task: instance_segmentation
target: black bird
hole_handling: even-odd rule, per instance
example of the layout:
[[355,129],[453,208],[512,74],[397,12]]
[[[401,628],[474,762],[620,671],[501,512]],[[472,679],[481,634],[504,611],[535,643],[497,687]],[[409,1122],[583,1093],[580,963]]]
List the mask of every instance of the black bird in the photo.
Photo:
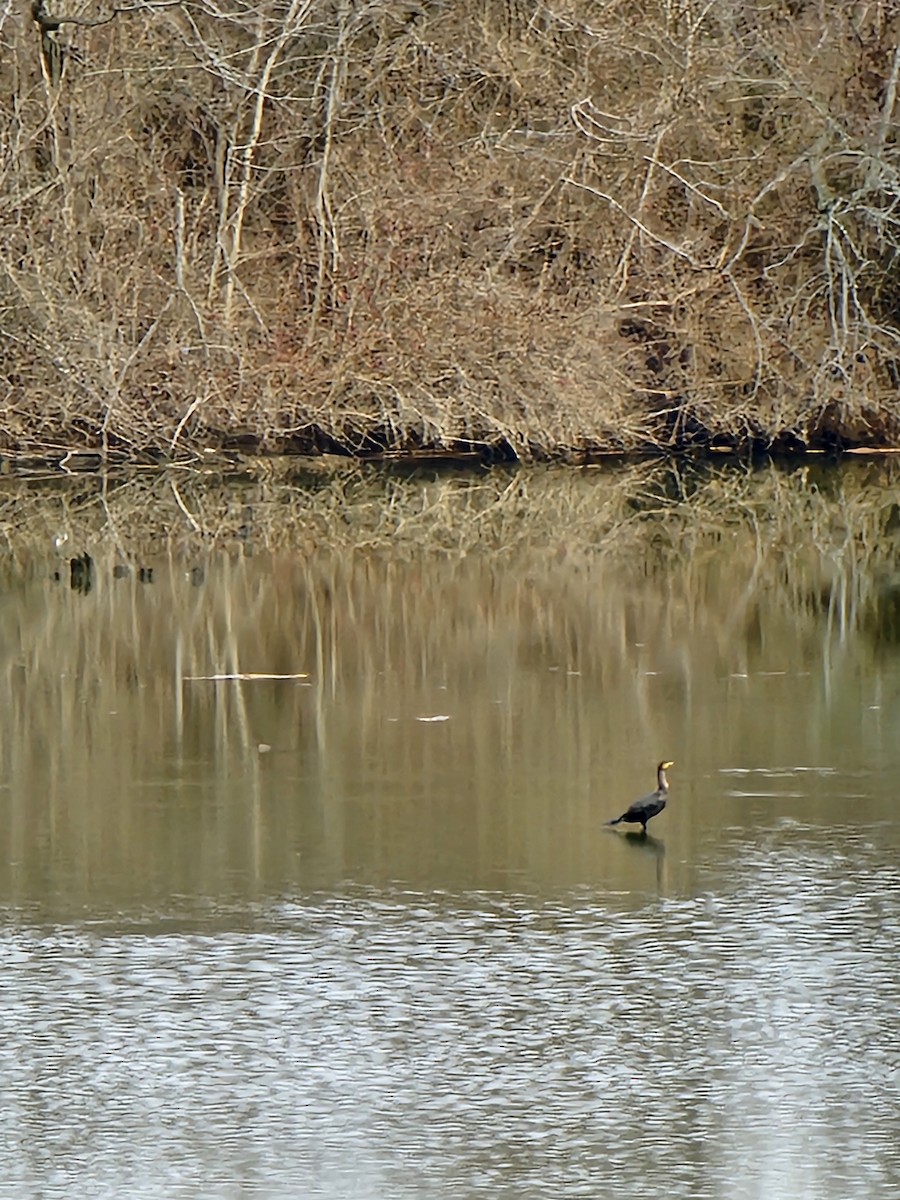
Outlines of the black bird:
[[647,822],[662,811],[666,807],[669,787],[665,772],[675,764],[671,761],[664,761],[659,763],[657,770],[657,777],[658,785],[656,790],[641,799],[636,801],[619,817],[606,823],[610,825],[616,825],[623,822],[628,823],[640,823],[645,834]]

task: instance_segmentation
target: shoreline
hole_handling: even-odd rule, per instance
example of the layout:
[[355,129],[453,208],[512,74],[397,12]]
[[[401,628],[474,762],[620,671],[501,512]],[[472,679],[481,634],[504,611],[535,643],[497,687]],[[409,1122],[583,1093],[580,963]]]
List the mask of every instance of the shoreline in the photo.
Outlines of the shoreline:
[[[900,448],[900,180],[898,15],[885,9],[786,3],[757,9],[610,6],[430,5],[261,4],[223,20],[215,7],[118,9],[102,23],[72,15],[63,1],[9,24],[0,132],[16,153],[7,156],[0,255],[0,459],[84,469],[288,454],[372,460],[584,463],[655,456],[784,457]],[[65,53],[45,38],[65,23]]]
[[40,451],[37,445],[0,451],[0,476],[23,476],[36,472],[57,472],[63,475],[100,475],[116,469],[154,473],[174,468],[200,470],[207,468],[238,472],[254,464],[269,463],[293,464],[328,474],[363,466],[382,466],[386,468],[488,469],[494,467],[554,466],[578,469],[672,461],[706,464],[788,463],[809,460],[839,463],[845,458],[889,458],[900,453],[900,445],[855,444],[785,448],[749,442],[738,446],[651,446],[636,449],[562,448],[519,457],[507,446],[458,446],[353,452],[340,449],[300,450],[293,447],[249,446],[244,438],[239,448],[225,444],[207,446],[169,457],[161,449],[127,451],[111,447],[104,452],[86,445]]

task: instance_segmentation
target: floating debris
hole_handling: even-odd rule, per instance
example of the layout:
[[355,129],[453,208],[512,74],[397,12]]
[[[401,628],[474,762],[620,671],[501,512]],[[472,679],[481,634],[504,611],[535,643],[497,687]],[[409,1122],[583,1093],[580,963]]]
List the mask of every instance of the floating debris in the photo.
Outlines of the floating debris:
[[290,673],[286,674],[274,673],[263,673],[250,672],[246,673],[221,673],[206,675],[183,676],[184,681],[253,681],[276,680],[301,680],[310,678],[307,673]]
[[730,790],[725,794],[732,798],[745,799],[770,799],[803,798],[805,793],[794,791],[754,791]]
[[834,775],[838,773],[837,768],[830,766],[819,766],[798,765],[794,766],[766,768],[766,767],[745,768],[735,767],[724,767],[718,768],[719,774],[744,776],[751,775],[758,775],[771,778],[784,778],[803,773],[821,775]]

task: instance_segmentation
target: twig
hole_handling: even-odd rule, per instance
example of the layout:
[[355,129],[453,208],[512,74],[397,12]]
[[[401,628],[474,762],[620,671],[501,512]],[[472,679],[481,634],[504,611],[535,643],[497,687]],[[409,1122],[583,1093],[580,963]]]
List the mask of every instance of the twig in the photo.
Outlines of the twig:
[[563,182],[603,199],[624,216],[639,230],[656,243],[663,246],[696,269],[704,269],[705,265],[696,261],[693,256],[683,248],[655,233],[635,217],[617,200],[607,193],[567,176],[563,178]]

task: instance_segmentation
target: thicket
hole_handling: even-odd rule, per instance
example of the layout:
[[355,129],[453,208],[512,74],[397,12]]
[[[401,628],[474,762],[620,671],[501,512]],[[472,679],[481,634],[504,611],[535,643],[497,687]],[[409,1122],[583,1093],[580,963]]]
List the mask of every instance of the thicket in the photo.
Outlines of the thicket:
[[822,446],[900,443],[900,154],[897,136],[900,12],[895,0],[604,0],[191,0],[106,7],[93,0],[35,0],[0,13],[0,450],[54,453],[84,446],[114,455],[180,457],[218,446],[363,452],[480,447],[499,457],[557,456],[652,447]]

